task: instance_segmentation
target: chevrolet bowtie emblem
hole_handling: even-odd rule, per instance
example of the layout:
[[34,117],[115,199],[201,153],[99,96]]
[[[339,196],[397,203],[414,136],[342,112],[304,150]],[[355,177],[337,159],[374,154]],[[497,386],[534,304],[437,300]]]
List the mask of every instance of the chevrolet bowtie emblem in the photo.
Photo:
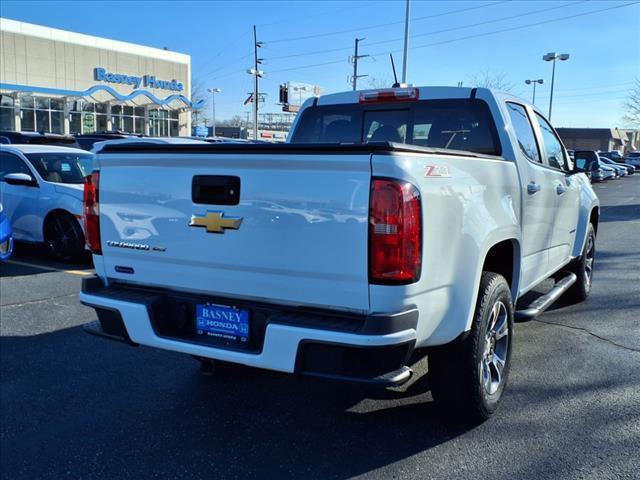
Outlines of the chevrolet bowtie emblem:
[[243,219],[238,217],[229,217],[223,218],[224,212],[207,212],[205,216],[192,215],[189,226],[205,227],[209,233],[224,233],[224,229],[239,229]]

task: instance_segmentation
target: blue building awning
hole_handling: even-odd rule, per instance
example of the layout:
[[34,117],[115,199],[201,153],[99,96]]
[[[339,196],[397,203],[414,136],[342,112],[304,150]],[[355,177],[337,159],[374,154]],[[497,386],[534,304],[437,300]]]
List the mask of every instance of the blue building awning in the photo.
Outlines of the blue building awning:
[[113,88],[107,85],[95,85],[84,91],[79,91],[22,85],[14,84],[0,83],[0,90],[5,91],[75,98],[101,103],[110,101],[127,105],[134,106],[156,105],[160,108],[164,108],[172,110],[183,109],[200,109],[205,105],[203,100],[193,103],[185,96],[181,94],[176,94],[170,95],[164,98],[160,98],[150,91],[142,89],[137,89],[126,95],[118,92]]

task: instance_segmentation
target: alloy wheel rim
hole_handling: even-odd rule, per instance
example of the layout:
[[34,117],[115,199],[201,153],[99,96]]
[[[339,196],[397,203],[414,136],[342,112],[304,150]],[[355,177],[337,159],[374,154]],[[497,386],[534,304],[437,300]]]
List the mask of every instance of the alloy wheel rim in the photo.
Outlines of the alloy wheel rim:
[[53,220],[52,225],[52,230],[53,236],[49,240],[49,244],[51,249],[55,255],[64,258],[70,256],[73,250],[77,240],[77,234],[72,224],[62,217],[58,217]]
[[502,301],[497,301],[493,306],[491,311],[485,336],[485,348],[481,358],[480,365],[481,380],[485,392],[489,395],[495,394],[498,390],[503,381],[504,371],[508,357],[508,352],[510,339],[507,308]]
[[585,254],[585,266],[584,271],[586,287],[590,287],[592,279],[594,263],[594,244],[593,237],[589,236],[587,240],[587,244]]

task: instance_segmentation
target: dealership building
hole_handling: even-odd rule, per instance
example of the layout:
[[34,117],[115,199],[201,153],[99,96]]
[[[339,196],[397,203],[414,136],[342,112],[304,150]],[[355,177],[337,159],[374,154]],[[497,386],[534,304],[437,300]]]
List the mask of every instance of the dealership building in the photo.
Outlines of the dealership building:
[[176,52],[81,34],[0,18],[0,130],[35,131],[72,134],[117,130],[156,136],[191,135],[191,112],[203,105],[191,103],[191,60],[189,55]]

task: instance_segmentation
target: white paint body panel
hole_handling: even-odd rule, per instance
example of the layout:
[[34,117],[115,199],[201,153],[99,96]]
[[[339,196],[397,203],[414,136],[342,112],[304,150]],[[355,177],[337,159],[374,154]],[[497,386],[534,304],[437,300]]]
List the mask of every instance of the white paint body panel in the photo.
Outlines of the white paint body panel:
[[[100,161],[100,219],[104,267],[110,279],[190,292],[267,301],[273,303],[300,305],[364,312],[369,311],[367,248],[370,169],[369,155],[330,157],[320,155],[276,156],[200,154],[187,156],[155,155],[104,155]],[[194,204],[190,198],[193,175],[228,175],[241,177],[240,205],[226,206]],[[188,226],[192,215],[205,215],[207,211],[223,211],[226,217],[243,217],[239,230],[226,230],[224,234],[209,233],[203,228]],[[108,246],[109,241],[129,242],[164,248],[166,251],[139,251]],[[135,275],[115,272],[116,265],[135,268]]]

